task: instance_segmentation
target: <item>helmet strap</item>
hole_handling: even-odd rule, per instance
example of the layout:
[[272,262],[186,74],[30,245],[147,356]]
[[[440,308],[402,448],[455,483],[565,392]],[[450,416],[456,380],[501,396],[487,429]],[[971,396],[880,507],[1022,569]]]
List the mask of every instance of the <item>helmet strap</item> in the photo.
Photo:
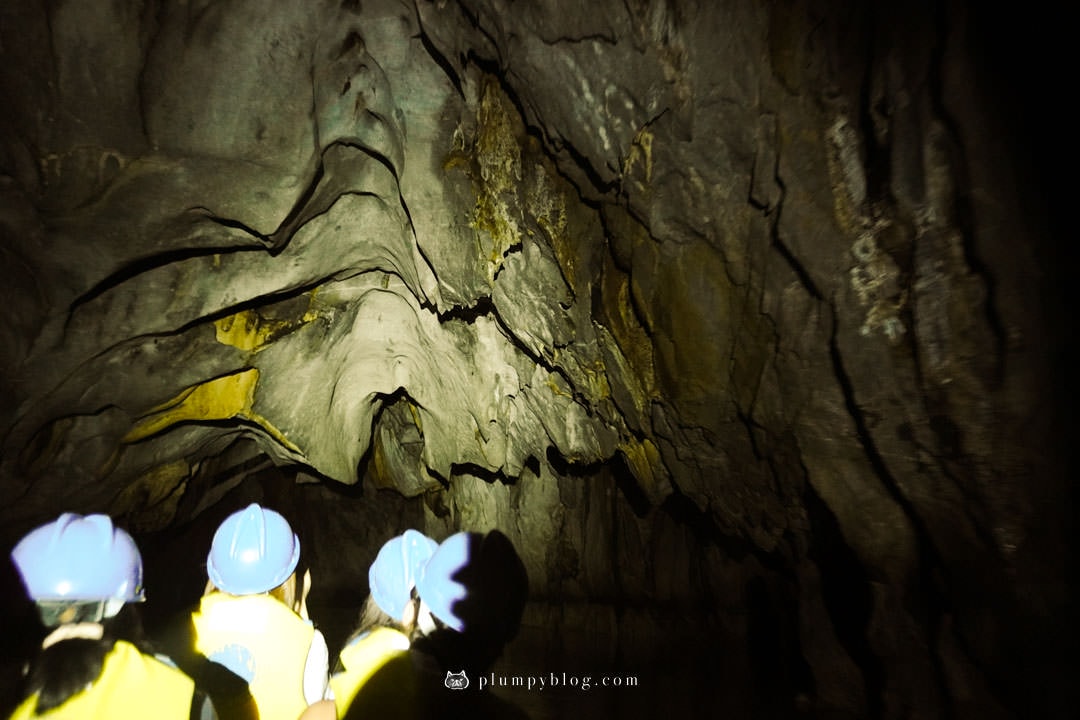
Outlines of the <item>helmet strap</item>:
[[437,628],[434,618],[427,604],[421,600],[419,608],[417,612],[416,621],[419,628],[424,635],[429,635],[435,632]]
[[109,598],[104,603],[103,613],[102,617],[107,619],[114,617],[118,614],[125,604],[124,599],[114,598]]
[[402,627],[408,631],[417,626],[420,602],[416,597],[412,597],[406,604],[401,617],[398,619]]
[[104,628],[99,622],[79,622],[59,626],[46,636],[41,645],[43,650],[61,641],[71,639],[80,639],[99,640],[103,638]]

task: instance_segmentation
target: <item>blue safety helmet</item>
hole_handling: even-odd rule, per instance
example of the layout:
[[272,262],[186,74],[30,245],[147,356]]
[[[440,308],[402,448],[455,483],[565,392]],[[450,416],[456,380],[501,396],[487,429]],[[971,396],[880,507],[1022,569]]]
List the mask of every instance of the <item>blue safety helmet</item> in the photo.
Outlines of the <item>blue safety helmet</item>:
[[416,530],[410,529],[386,542],[379,551],[375,560],[369,568],[369,587],[371,596],[380,609],[396,620],[402,617],[420,570],[437,549],[438,543]]
[[467,589],[463,582],[456,578],[468,564],[471,556],[470,548],[475,542],[475,534],[462,532],[451,536],[443,541],[423,568],[416,581],[417,592],[434,616],[458,632],[464,632],[465,622],[454,610],[454,606],[467,597]]
[[215,533],[207,560],[208,577],[215,587],[233,595],[257,594],[271,590],[283,584],[294,571],[298,563],[300,551],[299,539],[283,516],[276,512],[252,503],[244,509],[232,514],[223,521]]
[[509,539],[496,529],[484,535],[467,531],[452,535],[440,544],[417,578],[416,586],[419,597],[435,617],[457,632],[488,635],[503,643],[516,635],[529,588],[525,567]]
[[114,526],[110,517],[102,514],[80,515],[66,512],[52,522],[39,527],[27,534],[12,550],[11,557],[21,576],[31,599],[37,602],[142,602],[145,598],[141,555],[132,537],[124,530]]

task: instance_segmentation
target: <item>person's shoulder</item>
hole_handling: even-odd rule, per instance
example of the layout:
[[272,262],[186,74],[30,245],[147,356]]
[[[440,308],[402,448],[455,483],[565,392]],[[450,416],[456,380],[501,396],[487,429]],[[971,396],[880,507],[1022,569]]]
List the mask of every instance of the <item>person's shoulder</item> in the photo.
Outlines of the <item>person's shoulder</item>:
[[[430,717],[420,683],[407,651],[394,651],[379,664],[360,684],[342,717],[348,720],[376,717],[386,720],[425,720]],[[361,670],[360,675],[367,674]]]
[[313,626],[312,622],[303,618],[284,603],[269,594],[232,595],[218,591],[203,596],[195,615],[211,615],[240,620],[249,620],[253,619],[264,620],[268,618],[297,625]]

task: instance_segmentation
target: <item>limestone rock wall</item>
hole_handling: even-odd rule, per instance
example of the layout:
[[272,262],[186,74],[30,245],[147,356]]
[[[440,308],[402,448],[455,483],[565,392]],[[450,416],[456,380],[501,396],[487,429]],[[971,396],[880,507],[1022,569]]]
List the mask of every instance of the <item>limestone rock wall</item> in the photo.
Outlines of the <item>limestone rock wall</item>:
[[[1065,486],[1056,402],[1054,248],[1028,167],[1012,161],[1030,146],[1011,113],[985,11],[971,3],[729,2],[286,1],[17,3],[0,7],[0,90],[10,109],[0,116],[0,261],[5,312],[0,322],[0,519],[7,540],[61,509],[110,511],[141,533],[172,532],[222,509],[253,474],[360,488],[311,490],[295,511],[317,545],[350,549],[347,576],[361,582],[380,535],[390,516],[441,537],[456,529],[503,528],[523,553],[532,583],[531,625],[573,628],[583,649],[609,637],[611,655],[647,656],[659,636],[690,638],[705,624],[758,674],[776,674],[802,705],[859,716],[1002,716],[1028,702],[1053,706],[1055,620],[1064,607]],[[674,629],[655,614],[696,618]]]

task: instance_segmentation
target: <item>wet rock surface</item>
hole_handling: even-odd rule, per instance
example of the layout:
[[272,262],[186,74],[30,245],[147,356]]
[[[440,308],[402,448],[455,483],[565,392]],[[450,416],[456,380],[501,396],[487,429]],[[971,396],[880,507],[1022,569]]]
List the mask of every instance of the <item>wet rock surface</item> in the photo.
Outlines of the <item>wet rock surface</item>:
[[[1058,257],[1038,157],[1017,89],[1039,54],[1003,59],[992,41],[1003,20],[972,4],[681,2],[401,2],[42,3],[20,0],[0,7],[0,88],[9,108],[0,121],[0,524],[6,541],[62,510],[111,512],[148,541],[148,558],[169,559],[177,599],[199,590],[199,564],[214,521],[251,498],[278,503],[300,529],[323,584],[313,593],[340,641],[380,542],[409,525],[440,538],[458,529],[501,529],[515,542],[530,572],[532,603],[507,668],[571,664],[637,669],[645,680],[687,665],[688,714],[702,702],[748,716],[921,717],[1053,715],[1062,709],[1068,489],[1064,461]],[[646,716],[658,707],[628,697],[596,701],[595,711]]]

